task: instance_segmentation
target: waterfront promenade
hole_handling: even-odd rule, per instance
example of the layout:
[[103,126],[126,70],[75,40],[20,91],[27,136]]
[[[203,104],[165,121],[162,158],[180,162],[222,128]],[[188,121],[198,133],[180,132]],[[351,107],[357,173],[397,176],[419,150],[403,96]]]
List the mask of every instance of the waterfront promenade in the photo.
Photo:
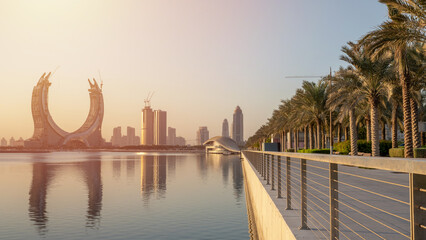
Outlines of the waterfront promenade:
[[421,159],[374,158],[341,156],[334,155],[273,152],[244,151],[242,155],[245,179],[255,214],[260,239],[394,239],[424,239],[425,235],[424,223],[425,215],[425,187],[426,161]]

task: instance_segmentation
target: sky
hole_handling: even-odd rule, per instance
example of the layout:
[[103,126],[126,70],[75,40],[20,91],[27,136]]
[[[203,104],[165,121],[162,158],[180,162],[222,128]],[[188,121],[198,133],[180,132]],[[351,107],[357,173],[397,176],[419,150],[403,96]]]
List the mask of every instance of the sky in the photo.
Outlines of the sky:
[[151,100],[152,108],[167,111],[168,125],[177,129],[177,135],[185,137],[191,145],[195,142],[198,126],[207,126],[211,137],[221,134],[222,122],[226,117],[231,126],[233,112],[238,104],[244,113],[244,138],[251,136],[271,115],[282,99],[291,98],[304,79],[290,79],[285,76],[327,75],[330,67],[336,71],[340,65],[347,65],[339,59],[341,47],[349,41],[356,41],[364,34],[373,29],[387,18],[387,7],[374,0],[279,0],[89,0],[0,0],[0,137],[30,138],[33,132],[33,122],[31,112],[31,99],[32,89],[44,72],[54,72],[49,94],[49,109],[56,123],[66,131],[74,131],[82,125],[89,111],[88,78],[102,79],[105,108],[102,135],[109,142],[113,126],[135,127],[140,136],[141,109],[149,92],[155,92]]

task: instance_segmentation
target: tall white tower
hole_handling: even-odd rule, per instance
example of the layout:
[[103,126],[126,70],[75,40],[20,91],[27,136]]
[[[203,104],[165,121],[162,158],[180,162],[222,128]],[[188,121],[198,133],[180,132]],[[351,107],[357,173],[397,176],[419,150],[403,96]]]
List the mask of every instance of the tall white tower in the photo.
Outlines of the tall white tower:
[[243,114],[241,109],[238,105],[235,110],[233,115],[232,132],[232,138],[238,145],[242,145],[244,144],[243,129]]

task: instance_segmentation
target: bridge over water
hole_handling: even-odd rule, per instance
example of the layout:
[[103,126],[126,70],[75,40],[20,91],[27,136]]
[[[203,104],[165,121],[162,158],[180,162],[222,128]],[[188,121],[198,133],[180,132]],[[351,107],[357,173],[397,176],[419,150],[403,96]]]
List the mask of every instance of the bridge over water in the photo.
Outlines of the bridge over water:
[[359,157],[336,155],[310,154],[279,152],[244,151],[242,155],[242,162],[247,192],[253,210],[260,239],[426,239],[426,159],[384,158]]

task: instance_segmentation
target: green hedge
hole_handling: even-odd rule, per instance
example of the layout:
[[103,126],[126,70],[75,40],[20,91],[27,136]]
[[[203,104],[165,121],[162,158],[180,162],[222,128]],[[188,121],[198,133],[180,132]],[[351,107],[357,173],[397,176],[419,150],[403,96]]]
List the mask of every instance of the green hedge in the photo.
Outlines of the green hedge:
[[[335,151],[339,152],[341,154],[347,155],[351,151],[350,140],[348,140],[343,142],[337,143],[333,145]],[[383,140],[379,142],[380,154],[380,156],[388,156],[389,154],[389,150],[392,146],[392,141]],[[358,140],[357,142],[358,148],[358,152],[369,153],[371,153],[371,141],[362,140]]]
[[296,152],[303,153],[309,153],[324,154],[328,154],[330,153],[330,149],[301,149]]
[[380,150],[380,156],[389,156],[389,151],[392,147],[392,141],[387,140],[383,140],[379,142]]
[[389,156],[392,157],[398,157],[403,158],[405,157],[404,152],[404,148],[391,148],[389,151]]
[[414,158],[426,158],[426,148],[422,147],[423,148],[415,148],[414,151]]
[[334,150],[340,153],[341,154],[347,155],[351,151],[350,142],[348,139],[347,141],[339,142],[340,143],[335,143],[333,146]]
[[291,148],[289,149],[287,149],[286,152],[295,152],[295,149]]

